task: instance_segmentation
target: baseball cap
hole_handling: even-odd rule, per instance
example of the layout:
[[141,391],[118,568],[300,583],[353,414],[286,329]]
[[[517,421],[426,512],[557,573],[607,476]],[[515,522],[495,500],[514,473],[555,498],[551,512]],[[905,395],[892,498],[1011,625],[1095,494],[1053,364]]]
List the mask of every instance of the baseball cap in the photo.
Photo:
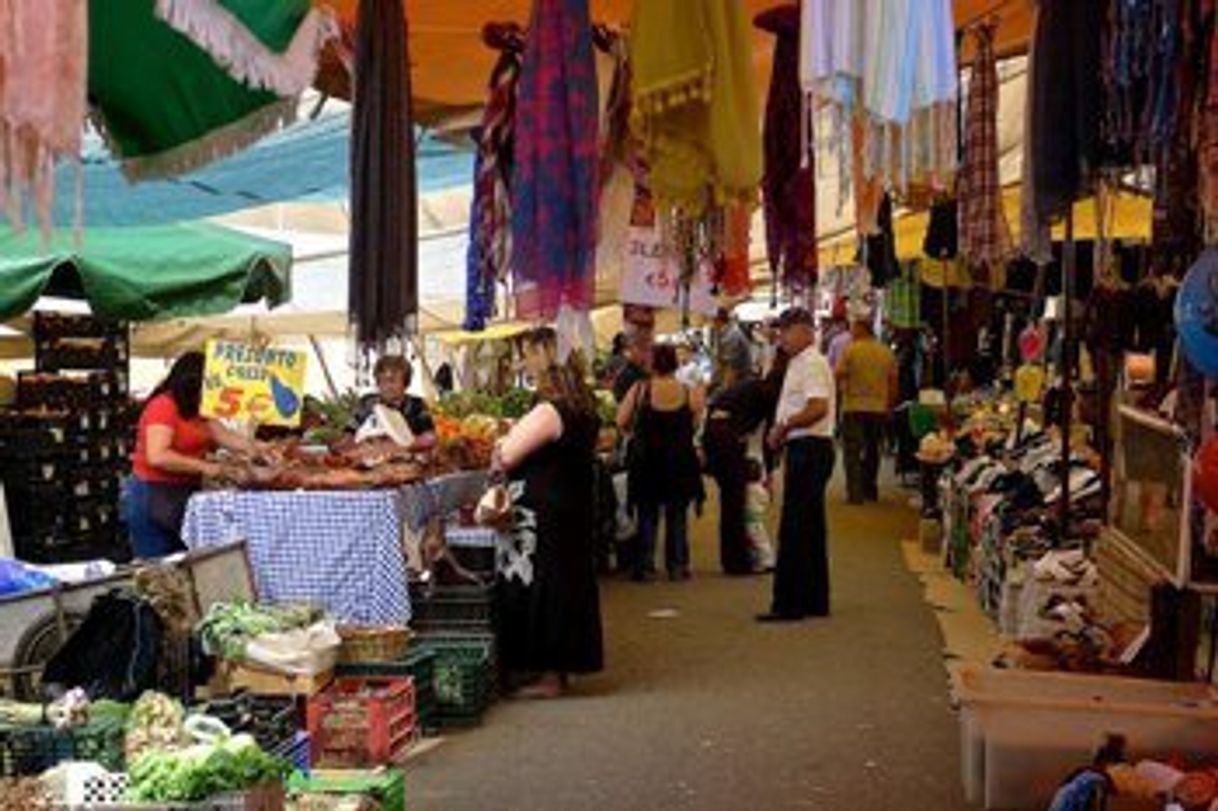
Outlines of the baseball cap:
[[796,306],[797,307],[791,307],[783,311],[778,318],[776,324],[780,329],[785,328],[799,324],[804,324],[810,326],[814,326],[815,322],[812,313],[805,308]]

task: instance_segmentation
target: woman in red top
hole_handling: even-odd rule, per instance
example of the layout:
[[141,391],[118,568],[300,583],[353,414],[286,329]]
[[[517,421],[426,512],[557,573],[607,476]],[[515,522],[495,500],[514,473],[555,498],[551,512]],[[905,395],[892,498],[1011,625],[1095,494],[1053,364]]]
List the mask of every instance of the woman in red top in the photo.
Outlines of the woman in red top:
[[200,352],[187,352],[175,362],[168,376],[152,393],[146,402],[139,421],[133,461],[133,475],[129,481],[124,515],[131,537],[134,554],[138,559],[162,557],[184,549],[180,536],[181,524],[190,495],[197,490],[203,476],[217,476],[223,468],[205,457],[217,446],[248,452],[255,449],[255,442],[225,428],[221,423],[199,417],[205,356]]

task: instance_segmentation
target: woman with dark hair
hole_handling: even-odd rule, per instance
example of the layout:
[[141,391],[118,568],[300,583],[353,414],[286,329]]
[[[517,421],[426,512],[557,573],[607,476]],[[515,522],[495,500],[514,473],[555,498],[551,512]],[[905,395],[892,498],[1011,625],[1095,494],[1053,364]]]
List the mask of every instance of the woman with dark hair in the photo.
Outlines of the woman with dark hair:
[[133,475],[128,481],[124,513],[135,556],[142,559],[162,557],[184,549],[180,536],[180,527],[190,495],[198,489],[202,478],[221,475],[222,466],[205,458],[217,445],[242,452],[254,452],[255,442],[199,415],[205,358],[202,352],[193,351],[179,357],[164,380],[154,389],[145,404],[138,425],[136,446],[132,457]]
[[631,450],[628,456],[629,500],[639,516],[639,545],[634,563],[634,579],[643,580],[654,574],[654,551],[662,510],[665,523],[665,558],[668,575],[671,580],[688,579],[690,570],[687,518],[690,503],[704,498],[699,461],[694,443],[698,418],[704,408],[700,389],[690,390],[675,378],[678,365],[675,347],[661,344],[653,352],[652,377],[635,385],[620,405],[617,419],[619,428],[630,435]]
[[[786,356],[780,350],[775,355],[773,365],[764,378],[750,378],[721,390],[710,401],[703,443],[708,472],[716,481],[720,495],[720,560],[723,573],[730,575],[746,575],[754,572],[746,530],[746,508],[748,438],[761,426],[772,420],[783,382],[787,363]],[[767,450],[767,469],[772,469],[773,463]]]
[[516,676],[535,675],[538,679],[516,693],[521,698],[552,698],[561,693],[569,673],[594,673],[603,667],[603,647],[595,557],[594,495],[593,466],[599,426],[594,395],[587,385],[581,357],[574,353],[564,364],[557,361],[557,339],[553,329],[543,328],[527,333],[523,340],[525,369],[536,388],[536,404],[496,447],[491,470],[507,474],[513,502],[513,524],[507,533],[499,584],[500,658],[505,670]]

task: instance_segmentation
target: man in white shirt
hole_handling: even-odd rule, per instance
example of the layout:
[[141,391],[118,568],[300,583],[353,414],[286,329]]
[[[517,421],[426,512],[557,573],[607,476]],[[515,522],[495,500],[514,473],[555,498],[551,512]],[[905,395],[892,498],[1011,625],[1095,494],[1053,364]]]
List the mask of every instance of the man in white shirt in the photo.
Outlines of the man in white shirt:
[[767,438],[770,448],[784,450],[784,490],[779,537],[779,549],[774,573],[773,596],[770,612],[758,616],[759,622],[794,621],[810,617],[823,617],[829,615],[829,567],[827,543],[826,491],[834,465],[835,382],[832,369],[816,346],[813,315],[804,308],[788,308],[779,318],[779,341],[790,359],[777,407],[775,423]]

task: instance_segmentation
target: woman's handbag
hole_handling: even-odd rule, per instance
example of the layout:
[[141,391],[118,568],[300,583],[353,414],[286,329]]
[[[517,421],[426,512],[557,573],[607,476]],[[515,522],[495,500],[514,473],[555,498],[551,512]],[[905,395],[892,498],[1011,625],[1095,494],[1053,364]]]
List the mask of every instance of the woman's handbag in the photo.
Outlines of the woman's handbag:
[[510,524],[512,518],[514,505],[513,500],[506,484],[502,481],[496,481],[491,483],[480,499],[475,510],[475,520],[479,525],[500,528]]

